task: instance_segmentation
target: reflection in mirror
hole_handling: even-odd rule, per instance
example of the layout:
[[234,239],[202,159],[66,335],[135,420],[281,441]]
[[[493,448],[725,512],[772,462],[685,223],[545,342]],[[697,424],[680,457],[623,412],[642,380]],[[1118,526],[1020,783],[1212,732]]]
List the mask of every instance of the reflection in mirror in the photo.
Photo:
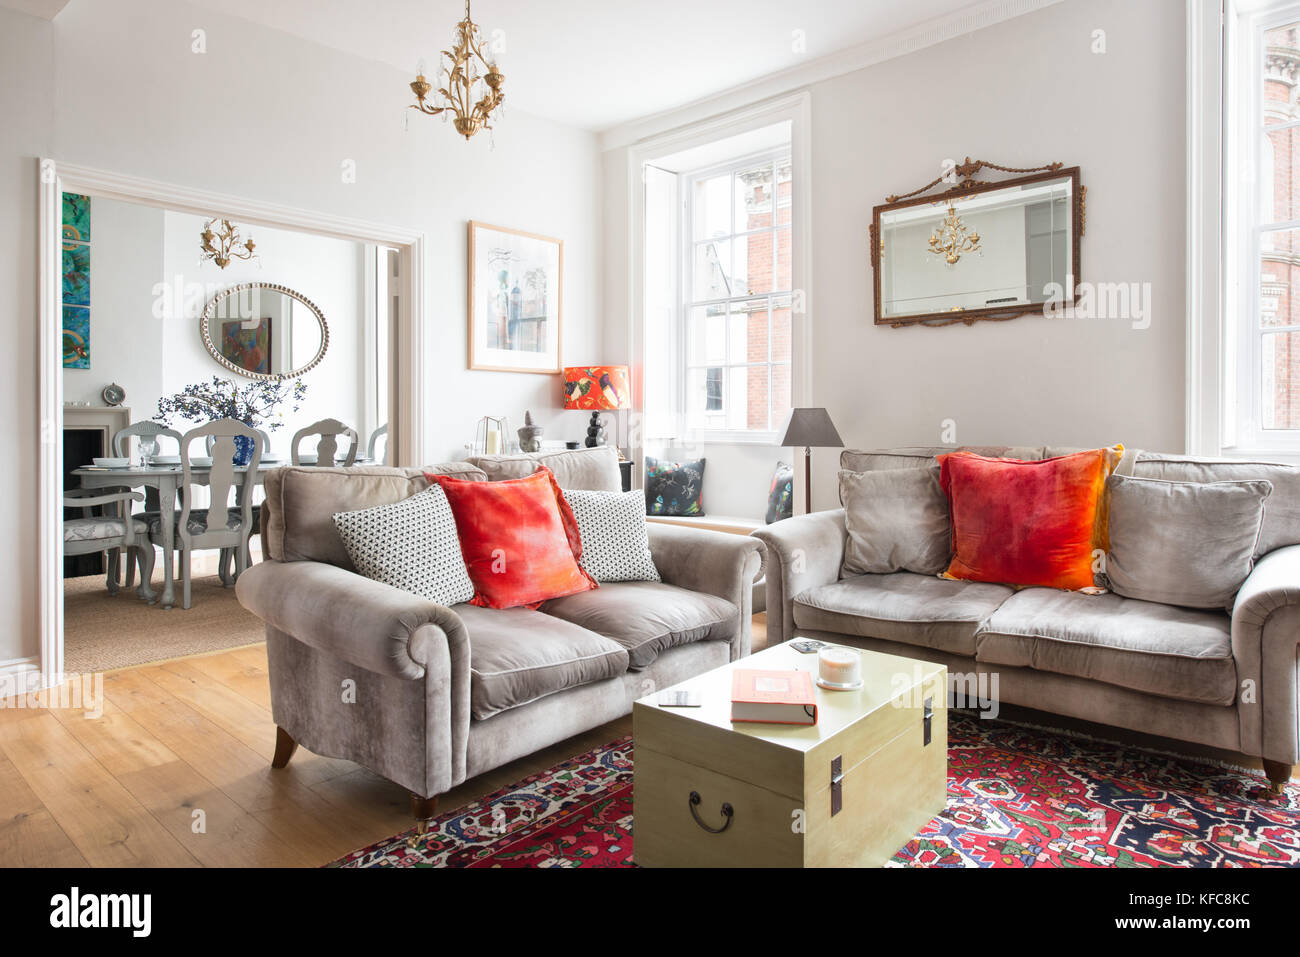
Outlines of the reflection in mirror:
[[1078,170],[1067,170],[1055,175],[1029,177],[1008,183],[980,184],[934,197],[908,200],[876,208],[876,237],[877,323],[893,325],[924,321],[972,321],[977,318],[1001,318],[1036,310],[1050,300],[1070,297],[1078,278]]
[[227,369],[254,378],[277,379],[297,376],[319,364],[328,342],[327,324],[317,307],[299,293],[281,286],[258,283],[247,283],[224,290],[209,302],[200,320],[200,329],[206,349]]

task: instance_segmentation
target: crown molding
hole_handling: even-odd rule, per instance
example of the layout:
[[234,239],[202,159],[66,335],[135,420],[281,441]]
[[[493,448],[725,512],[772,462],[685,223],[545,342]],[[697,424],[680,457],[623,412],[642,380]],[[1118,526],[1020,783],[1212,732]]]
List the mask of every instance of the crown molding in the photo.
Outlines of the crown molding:
[[599,134],[602,152],[622,148],[645,139],[755,102],[772,98],[814,83],[857,71],[1062,2],[1058,0],[983,0],[968,7],[869,42],[754,80],[675,108],[611,127]]

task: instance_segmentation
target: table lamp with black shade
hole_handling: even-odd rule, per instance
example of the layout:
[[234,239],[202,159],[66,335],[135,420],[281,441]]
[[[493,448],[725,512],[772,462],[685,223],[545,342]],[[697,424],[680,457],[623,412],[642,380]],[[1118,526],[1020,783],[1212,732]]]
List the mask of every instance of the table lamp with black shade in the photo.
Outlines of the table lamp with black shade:
[[793,408],[779,445],[795,448],[804,446],[805,476],[805,513],[811,512],[811,448],[816,447],[842,448],[844,444],[829,415],[825,408]]

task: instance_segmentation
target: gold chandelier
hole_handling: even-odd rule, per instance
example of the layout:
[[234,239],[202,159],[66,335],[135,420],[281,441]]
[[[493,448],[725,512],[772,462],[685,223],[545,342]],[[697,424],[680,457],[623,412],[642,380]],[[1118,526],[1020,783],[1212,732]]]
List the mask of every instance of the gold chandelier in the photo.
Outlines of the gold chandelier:
[[929,251],[937,255],[943,255],[947,263],[951,265],[957,263],[963,253],[978,252],[981,247],[981,239],[978,232],[970,232],[957,213],[954,206],[950,204],[947,214],[938,232],[929,237]]
[[205,222],[201,234],[201,252],[200,261],[213,261],[221,269],[226,268],[232,259],[249,260],[255,258],[255,245],[253,239],[242,240],[238,230],[229,219],[218,220],[212,219]]
[[485,55],[479,29],[470,19],[470,2],[466,0],[464,19],[456,25],[452,51],[441,51],[441,56],[445,58],[437,78],[443,85],[436,91],[442,105],[429,105],[425,101],[433,86],[426,80],[421,67],[410,87],[419,101],[410,107],[429,115],[454,113],[454,128],[467,140],[482,129],[491,129],[489,119],[505,98],[502,89],[504,77],[499,71],[491,50]]

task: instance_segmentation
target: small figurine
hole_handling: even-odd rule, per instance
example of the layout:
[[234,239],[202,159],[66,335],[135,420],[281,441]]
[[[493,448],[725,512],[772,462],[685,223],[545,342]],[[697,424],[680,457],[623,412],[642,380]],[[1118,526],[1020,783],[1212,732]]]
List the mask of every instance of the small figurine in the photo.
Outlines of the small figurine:
[[534,425],[530,411],[525,411],[524,426],[517,430],[521,452],[537,452],[541,450],[541,443],[540,438],[544,431],[542,427]]

